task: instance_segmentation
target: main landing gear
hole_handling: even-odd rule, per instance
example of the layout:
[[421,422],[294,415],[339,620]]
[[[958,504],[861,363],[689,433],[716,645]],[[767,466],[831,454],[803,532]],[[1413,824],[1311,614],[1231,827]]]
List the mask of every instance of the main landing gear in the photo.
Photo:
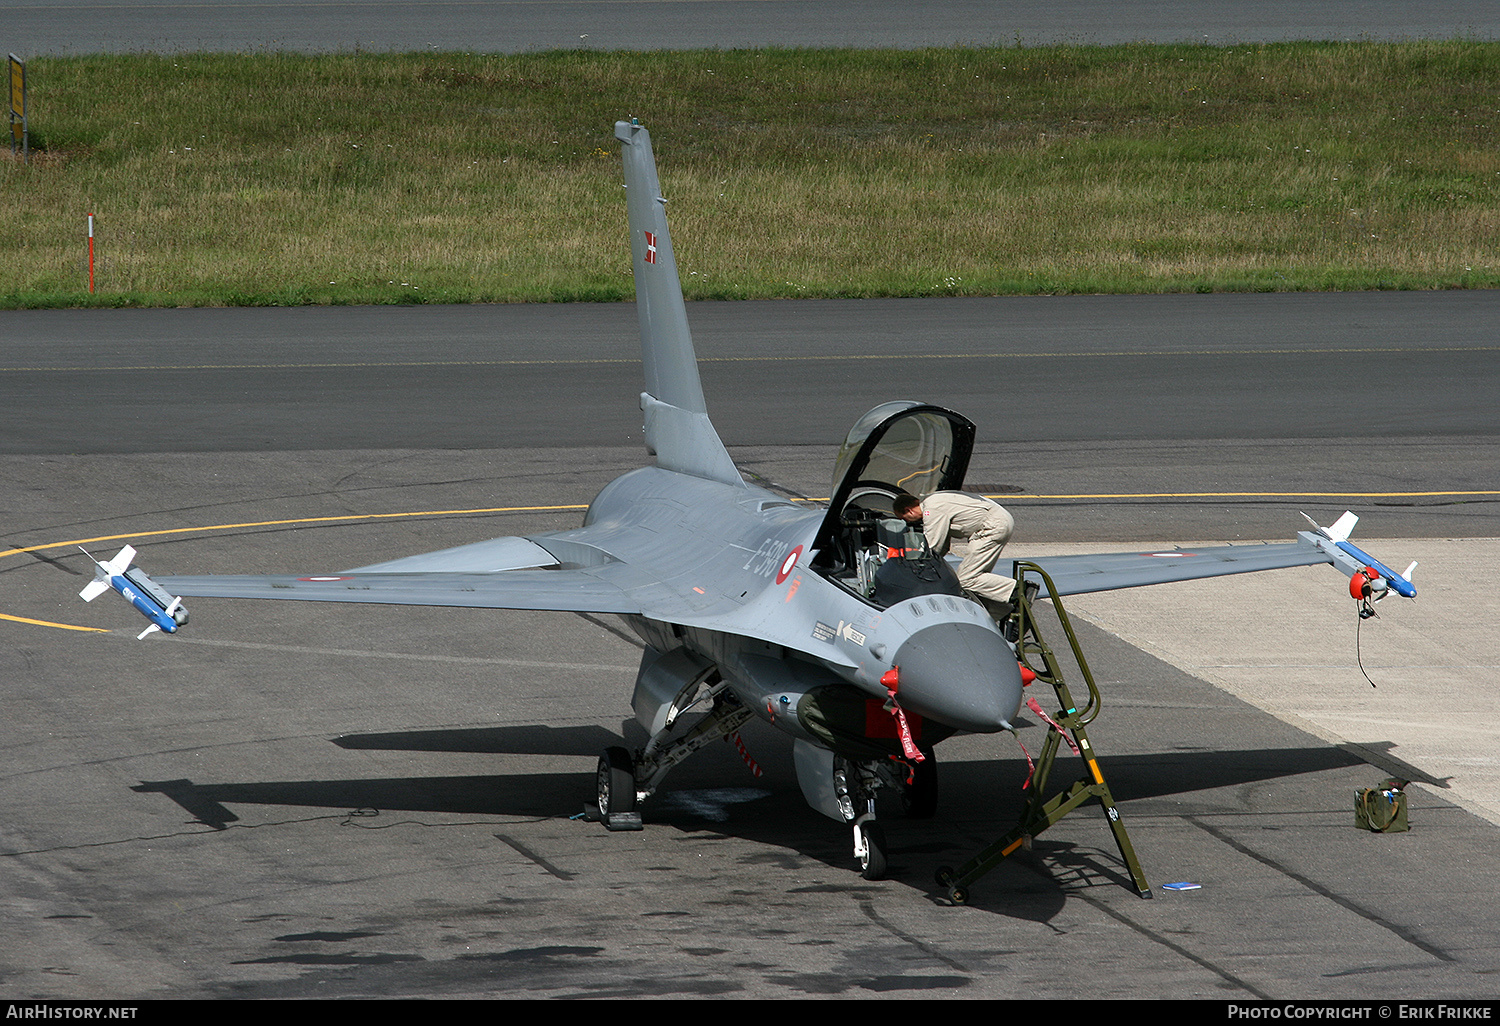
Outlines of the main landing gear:
[[[730,736],[753,715],[716,680],[697,701],[690,701],[702,681],[695,680],[680,695],[664,727],[653,735],[644,748],[634,755],[624,747],[608,747],[600,757],[597,770],[596,802],[584,809],[586,818],[600,821],[611,831],[643,830],[638,804],[652,794],[673,767],[707,744]],[[681,712],[703,700],[713,702],[709,713],[678,737],[669,739]]]
[[600,819],[610,831],[643,829],[641,818],[637,808],[637,794],[633,760],[629,752],[621,747],[609,747],[599,758],[597,773],[597,807]]

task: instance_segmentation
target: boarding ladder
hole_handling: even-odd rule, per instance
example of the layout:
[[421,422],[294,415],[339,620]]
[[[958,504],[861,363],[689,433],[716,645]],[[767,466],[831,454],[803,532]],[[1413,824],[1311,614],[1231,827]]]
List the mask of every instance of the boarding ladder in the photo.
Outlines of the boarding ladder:
[[[1102,698],[1050,575],[1034,562],[1015,561],[1015,609],[1011,634],[1021,665],[1036,675],[1035,683],[1052,685],[1060,708],[1054,715],[1030,783],[1031,795],[1016,826],[956,869],[944,866],[937,871],[937,882],[954,905],[965,904],[970,886],[1062,818],[1092,799],[1099,800],[1135,889],[1142,898],[1153,897],[1086,732],[1086,726],[1094,720],[1102,708]],[[1089,701],[1082,709],[1077,708],[1054,653],[1041,636],[1031,607],[1035,596],[1050,599],[1088,689]],[[1067,739],[1069,734],[1084,765],[1084,776],[1049,799],[1044,797],[1053,762]],[[1033,585],[1032,597],[1028,597],[1028,583]]]

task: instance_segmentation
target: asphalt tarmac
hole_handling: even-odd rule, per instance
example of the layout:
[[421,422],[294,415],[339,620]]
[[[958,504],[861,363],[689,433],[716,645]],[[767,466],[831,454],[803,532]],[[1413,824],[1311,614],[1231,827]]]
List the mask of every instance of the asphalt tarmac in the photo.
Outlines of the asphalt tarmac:
[[[1496,466],[1494,424],[1437,433],[1416,403],[1379,436],[1266,438],[983,441],[970,483],[1025,487],[1007,498],[1023,527],[1012,554],[1028,545],[1290,537],[1296,513],[1359,508],[1377,554],[1400,561],[1416,541],[1444,559],[1423,598],[1362,627],[1375,695],[1348,659],[1351,623],[1303,622],[1318,608],[1347,612],[1342,579],[1328,570],[1265,575],[1177,602],[1078,600],[1076,625],[1106,700],[1091,735],[1156,899],[1134,895],[1098,808],[1075,813],[976,885],[968,907],[946,907],[932,876],[1005,831],[1020,809],[1026,762],[1015,739],[971,736],[942,745],[938,815],[921,823],[887,810],[893,869],[885,882],[860,880],[845,831],[804,806],[783,740],[765,729],[744,732],[758,777],[727,744],[681,766],[645,810],[646,830],[616,835],[579,820],[599,750],[619,736],[640,743],[627,706],[640,646],[611,617],[197,600],[182,635],[133,640],[143,622],[119,601],[76,599],[90,573],[74,542],[108,555],[129,536],[153,572],[331,570],[488,537],[572,526],[601,484],[643,461],[638,443],[462,447],[236,446],[120,451],[142,433],[120,424],[111,448],[0,454],[7,536],[0,569],[6,720],[0,731],[1,992],[7,997],[622,996],[1062,997],[1492,999],[1496,993],[1498,829],[1470,770],[1492,760],[1495,715],[1444,683],[1484,686],[1493,675],[1493,611],[1450,601],[1466,558],[1493,559],[1493,494]],[[740,466],[788,494],[823,496],[840,428],[815,442],[732,446]],[[1377,836],[1353,828],[1353,794],[1412,764],[1411,832]],[[1404,663],[1452,651],[1454,667],[1418,696],[1396,684]],[[1404,731],[1402,719],[1470,740],[1462,763]],[[867,381],[829,375],[828,406],[875,404],[889,389],[854,400]],[[56,390],[57,423],[94,416],[91,392]],[[1462,339],[1464,316],[1431,310],[1420,337]],[[231,340],[206,356],[205,365],[246,362],[249,342]],[[1244,649],[1260,692],[1236,693]],[[1406,658],[1402,631],[1421,631],[1430,647]],[[195,377],[213,394],[240,371]],[[1019,739],[1035,753],[1044,729],[1033,723]],[[1294,700],[1263,692],[1284,677]],[[938,325],[951,306],[922,309]],[[1291,347],[1317,348],[1308,330]]]
[[[756,374],[719,376],[747,339],[718,350],[713,315],[693,312],[714,410],[742,468],[794,493],[824,495],[834,445],[854,415],[903,384],[971,413],[983,439],[970,482],[1009,495],[1027,545],[1289,537],[1298,507],[1322,514],[1357,504],[1384,553],[1438,567],[1418,602],[1372,623],[1374,697],[1349,660],[1347,628],[1320,619],[1342,584],[1330,573],[1267,574],[1217,591],[1159,588],[1078,603],[1078,628],[1108,703],[1091,732],[1151,885],[1188,880],[1201,890],[1134,897],[1097,809],[1068,818],[975,887],[969,907],[945,908],[930,880],[937,865],[960,861],[1013,822],[1026,770],[1013,740],[963,737],[943,745],[938,816],[921,824],[890,817],[891,879],[860,881],[843,830],[805,809],[776,735],[746,731],[759,778],[726,745],[683,766],[647,810],[645,832],[611,835],[571,817],[588,795],[597,750],[624,731],[638,646],[606,617],[194,601],[192,628],[175,638],[132,641],[142,622],[121,604],[78,602],[86,565],[69,541],[109,551],[129,535],[155,570],[241,570],[342,567],[493,535],[571,526],[600,484],[640,462],[630,366],[568,367],[570,403],[400,406],[411,384],[457,386],[366,327],[374,321],[447,342],[478,393],[514,379],[551,399],[556,373],[482,370],[496,340],[478,307],[469,332],[417,310],[1,314],[0,493],[9,545],[46,547],[0,554],[0,675],[6,694],[0,737],[0,994],[7,998],[583,996],[1169,998],[1495,999],[1497,835],[1481,769],[1493,768],[1493,602],[1477,579],[1494,560],[1495,442],[1491,300],[1463,295],[1348,298],[1353,314],[1304,318],[1294,375],[1267,374],[1276,311],[1327,297],[1224,297],[1206,332],[1185,330],[1193,309],[1150,297],[1090,335],[1033,321],[1003,340],[1041,379],[1002,387],[961,308],[911,322],[871,317],[849,351],[884,360],[864,377],[826,352],[812,375],[794,365],[808,335],[844,329],[838,309],[790,303],[763,320]],[[841,15],[827,3],[56,3],[9,7],[9,49],[21,54],[212,49],[415,49],[1105,42],[1141,39],[1494,38],[1493,4],[1068,4],[889,5],[896,16]],[[1412,759],[1411,833],[1375,836],[1352,828],[1352,790],[1376,783],[1405,757]],[[571,325],[578,362],[619,343],[624,307],[579,321],[576,307],[527,312]],[[307,367],[307,340],[341,339],[402,368]],[[957,374],[907,378],[914,346],[953,358]],[[1236,393],[1239,412],[1201,431],[1204,390]],[[1351,352],[1318,354],[1320,323]],[[1225,337],[1239,352],[1195,355]]]
[[329,0],[313,4],[292,0],[157,0],[149,5],[130,0],[24,0],[7,6],[6,44],[24,58],[49,53],[219,51],[452,51],[515,52],[563,49],[667,49],[767,47],[906,47],[968,45],[1110,44],[1143,41],[1229,44],[1304,39],[1496,38],[1500,17],[1487,0],[1431,0],[1418,6],[1383,0],[1339,0],[1314,7],[1288,0],[1130,0],[1063,0],[1043,6],[1013,0],[931,0],[917,7],[895,0]]

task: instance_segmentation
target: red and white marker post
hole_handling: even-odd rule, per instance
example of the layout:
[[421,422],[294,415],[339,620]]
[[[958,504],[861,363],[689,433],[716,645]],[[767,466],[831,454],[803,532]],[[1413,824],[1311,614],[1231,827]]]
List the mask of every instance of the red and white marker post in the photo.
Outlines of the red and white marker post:
[[95,291],[94,276],[94,216],[91,212],[87,215],[88,221],[88,255],[89,277],[89,290],[92,295]]

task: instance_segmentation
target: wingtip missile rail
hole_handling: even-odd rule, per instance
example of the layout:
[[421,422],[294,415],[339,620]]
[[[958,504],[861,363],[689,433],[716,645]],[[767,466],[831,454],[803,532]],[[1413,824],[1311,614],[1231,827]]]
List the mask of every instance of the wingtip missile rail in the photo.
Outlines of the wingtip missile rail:
[[188,613],[180,598],[169,594],[147,576],[143,570],[131,562],[137,552],[132,546],[127,545],[111,560],[102,562],[80,547],[96,566],[95,579],[83,588],[79,596],[89,602],[110,589],[115,590],[152,623],[136,637],[139,641],[154,631],[173,633],[188,622]]
[[1359,517],[1347,510],[1334,524],[1325,529],[1304,512],[1300,514],[1314,527],[1312,532],[1300,532],[1301,536],[1328,556],[1333,565],[1350,578],[1350,594],[1357,601],[1364,602],[1367,610],[1370,602],[1379,600],[1391,591],[1407,598],[1416,598],[1416,590],[1410,578],[1418,563],[1414,560],[1403,573],[1398,573],[1348,541]]

